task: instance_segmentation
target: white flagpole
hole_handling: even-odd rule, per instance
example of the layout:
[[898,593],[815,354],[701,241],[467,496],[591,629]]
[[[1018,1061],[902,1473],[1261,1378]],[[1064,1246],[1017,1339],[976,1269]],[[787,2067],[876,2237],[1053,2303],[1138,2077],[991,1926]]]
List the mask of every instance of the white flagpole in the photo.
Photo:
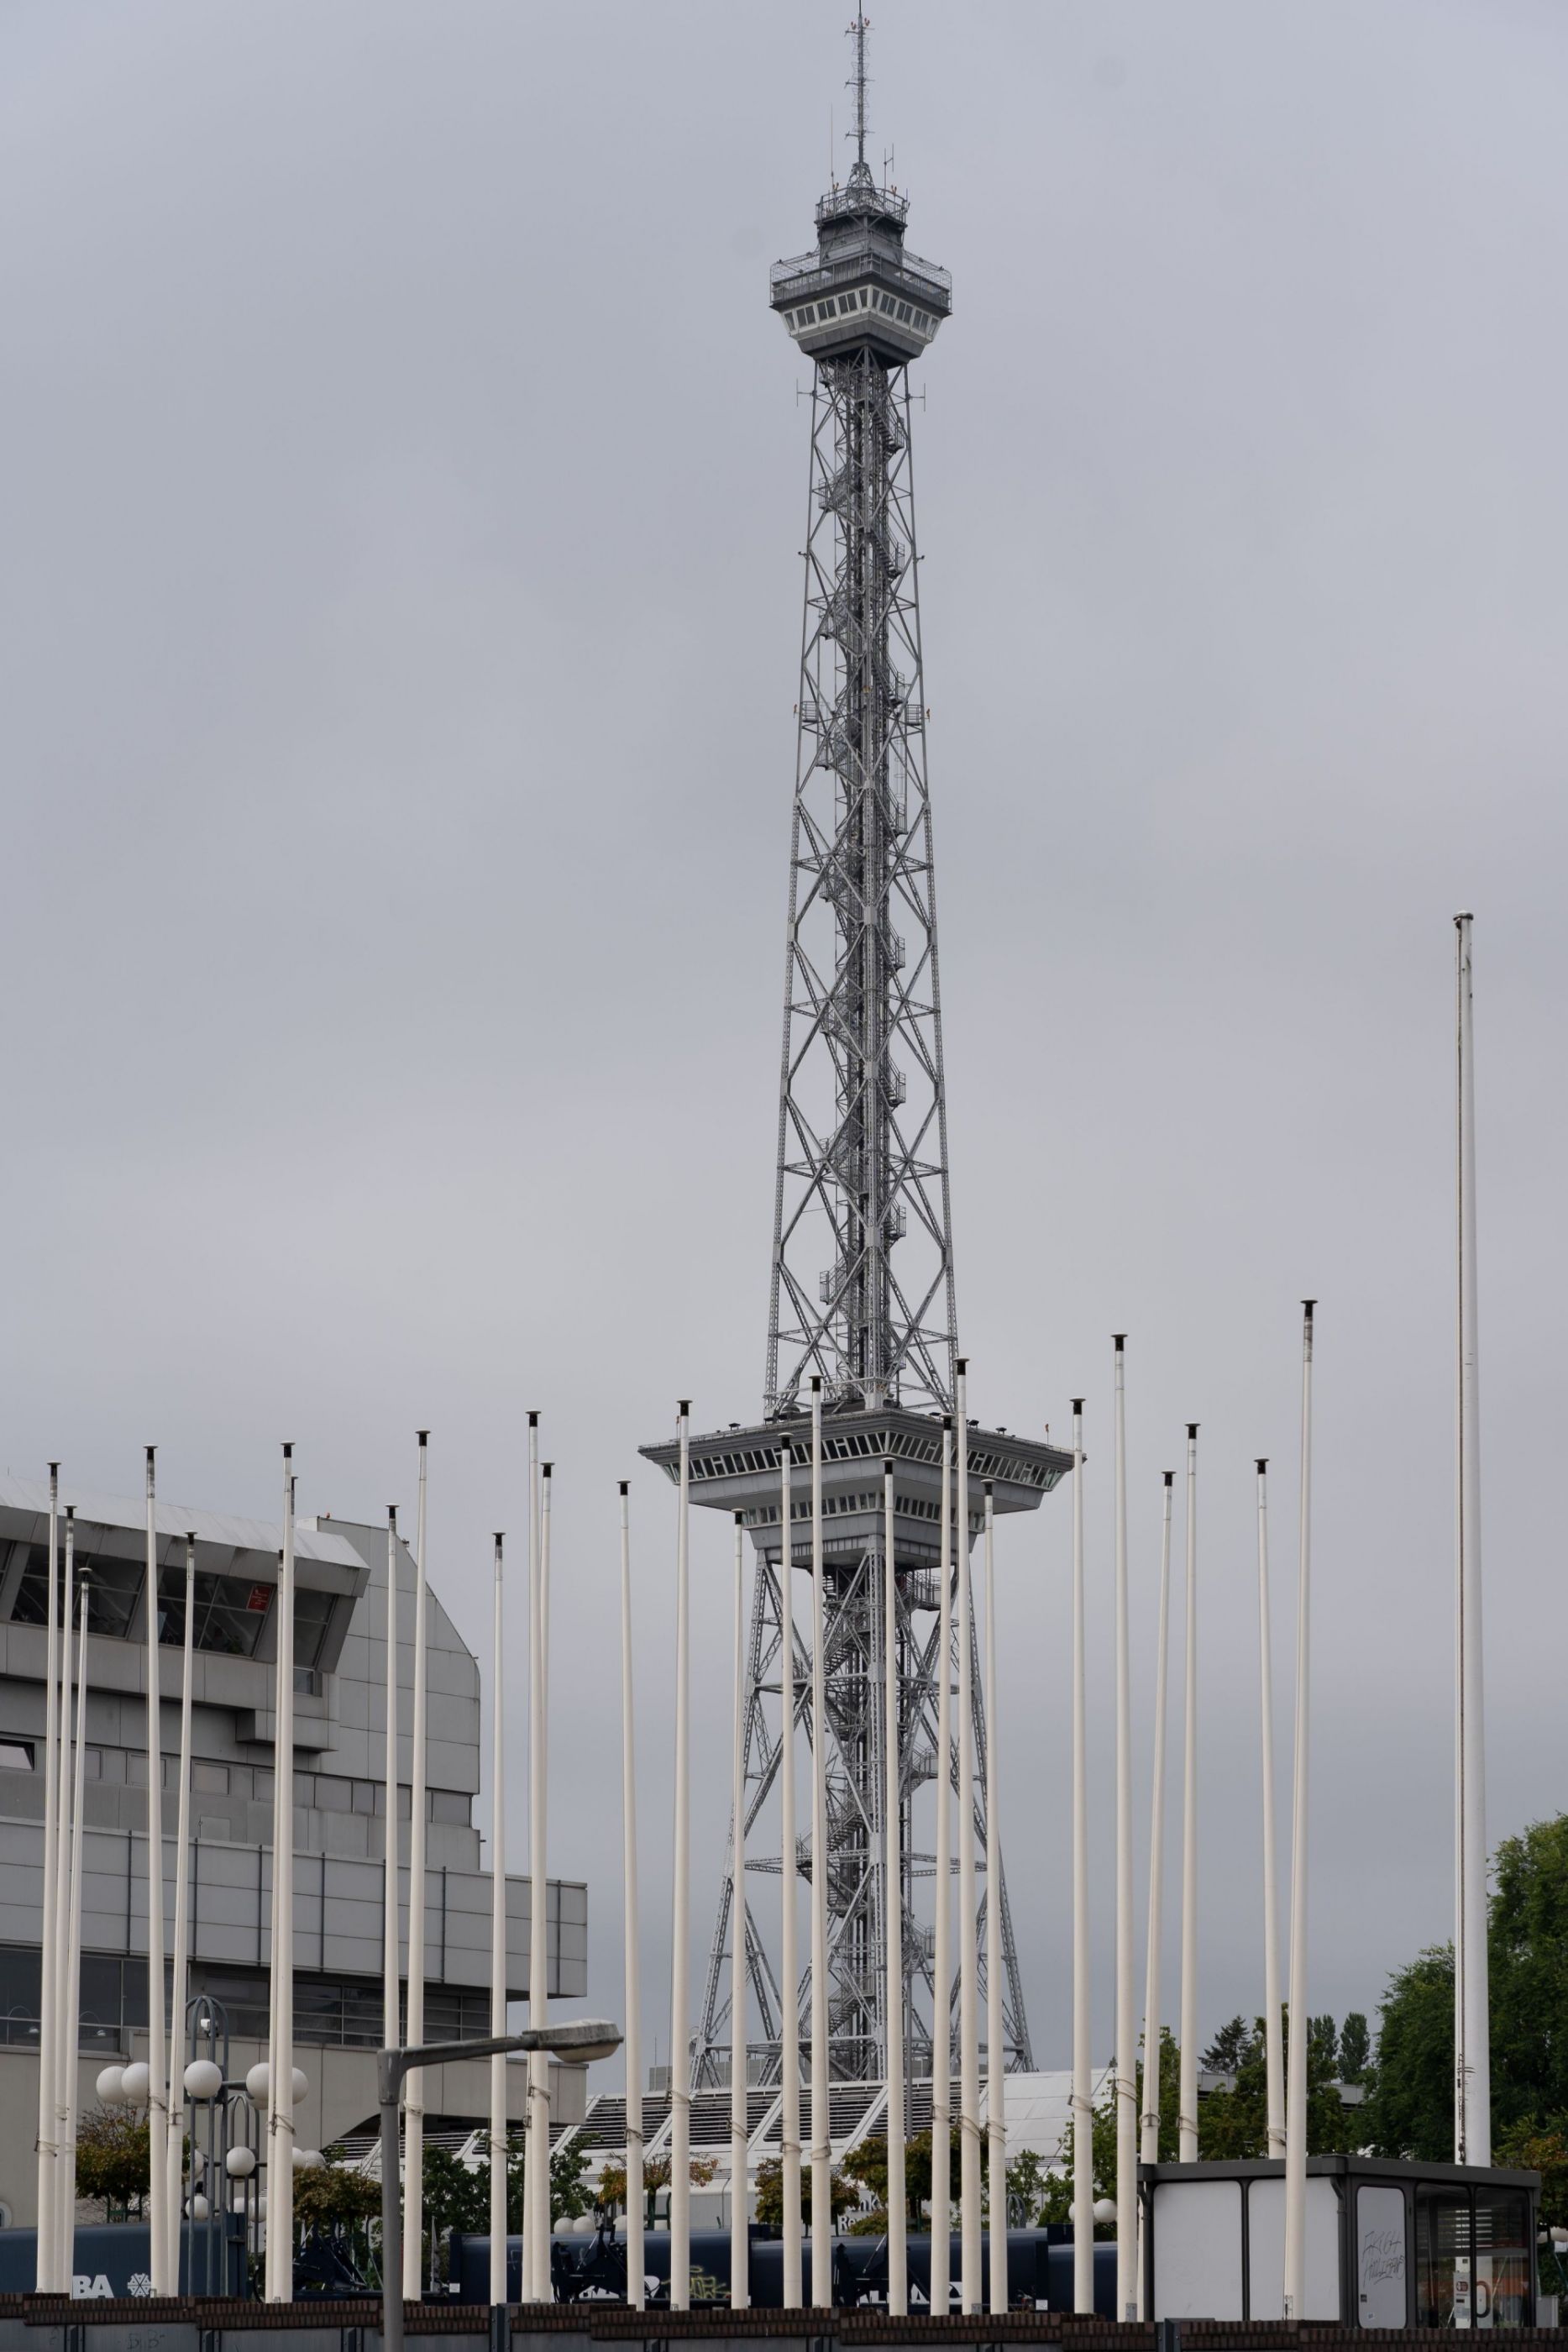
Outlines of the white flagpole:
[[1458,1236],[1457,1400],[1458,1403],[1456,1767],[1456,2162],[1484,2166],[1491,2163],[1490,2031],[1479,1452],[1478,1299],[1471,916],[1462,912],[1457,918]]
[[[424,2041],[424,1989],[426,1957],[427,1669],[428,1607],[426,1564],[428,1431],[418,1431],[413,1679],[406,2018],[407,2047],[416,2047]],[[404,2300],[419,2301],[423,2289],[423,2196],[424,2091],[423,2070],[410,2070],[404,2080],[403,2289]]]
[[84,1569],[79,1580],[79,1606],[77,1650],[77,1712],[70,1819],[69,1899],[66,1961],[67,2094],[62,2140],[62,2210],[65,2228],[64,2274],[68,2287],[74,2273],[74,2251],[78,2119],[77,2093],[81,1947],[82,1853],[90,1579]]
[[642,2310],[645,2301],[644,2203],[638,1879],[632,1628],[629,1522],[629,1481],[620,1481],[622,1601],[624,2052],[626,2076],[627,2292],[628,2307]]
[[932,2042],[932,2153],[931,2163],[929,2310],[946,2315],[951,2305],[951,2195],[950,2165],[952,2043],[951,2018],[952,1713],[952,1504],[953,1420],[948,1413],[943,1417],[937,1657],[940,1675],[938,1696]]
[[158,1562],[155,1515],[155,1448],[146,1448],[146,1679],[148,1985],[149,2032],[150,2269],[154,2296],[173,2292],[169,2274],[167,2058],[165,2027],[164,1939]]
[[[544,1539],[544,1486],[539,1457],[538,1410],[528,1412],[530,1503],[528,1572],[528,1670],[529,1920],[529,1965],[528,2024],[538,2024],[548,2012],[548,1986],[545,2005],[538,2002],[535,1988],[539,1963],[533,1923],[540,1909],[534,1793],[540,1773],[538,1752],[544,1735],[543,1706],[539,1692],[540,1662],[543,1651],[541,1588]],[[525,2061],[527,2089],[523,2135],[525,2152],[520,2240],[520,2302],[529,2304],[542,2299],[537,2280],[535,2170],[535,2063],[531,2053]],[[548,1907],[548,1890],[541,1899]]]
[[1270,2159],[1284,2156],[1286,2145],[1283,2053],[1281,2032],[1277,1877],[1271,1641],[1267,1498],[1267,1458],[1256,1461],[1258,1534],[1263,1898],[1264,1904],[1264,1966],[1267,2151]]
[[[1168,1638],[1174,1472],[1165,1472],[1158,1605],[1145,2013],[1140,2159],[1145,2164],[1158,2163],[1162,2105],[1160,1995],[1168,1672]],[[1142,2212],[1140,2208],[1139,2287],[1141,2317],[1144,2285]]]
[[402,2047],[400,1999],[401,1955],[399,1889],[398,1773],[398,1538],[396,1505],[388,1505],[384,1758],[383,1967],[383,2047]]
[[886,2226],[889,2315],[906,2316],[908,2305],[907,2218],[905,2168],[904,2005],[904,1998],[901,1722],[896,1577],[894,1465],[890,1459],[883,1464],[883,1669],[884,1855],[883,1860],[887,2116],[886,2129],[887,2169]]
[[1180,1998],[1180,2063],[1178,2112],[1178,2157],[1183,2163],[1198,2158],[1197,2084],[1197,1709],[1198,1657],[1197,1626],[1197,1423],[1187,1423],[1185,1628],[1183,1861]]
[[181,1727],[177,1811],[171,2032],[168,2159],[170,2221],[170,2277],[178,2292],[183,2187],[185,2013],[188,1988],[190,1864],[190,1815],[195,1552],[195,1534],[186,1533]]
[[58,1462],[49,1465],[49,1493],[47,1605],[46,1724],[44,1755],[45,1794],[39,2032],[37,2203],[36,2292],[55,2291],[57,2282],[53,2253],[57,2156],[55,2136],[55,2099],[57,1948],[56,1940],[55,1895],[58,1861],[59,1630],[58,1614]]
[[956,1362],[956,1555],[958,1587],[958,1768],[956,1783],[959,1874],[960,2210],[961,2252],[960,2308],[967,2315],[980,2311],[982,2290],[981,2189],[979,2119],[977,1973],[974,1781],[973,1661],[974,1646],[971,1584],[969,1569],[968,1449],[967,1402],[967,1358]]
[[1084,1399],[1072,1399],[1072,1811],[1073,2068],[1071,2095],[1072,2147],[1073,2308],[1078,2315],[1092,2315],[1094,2252],[1092,2067],[1092,1972],[1089,1901],[1089,1855],[1082,1422]]
[[68,1974],[69,1868],[68,1844],[72,1780],[71,1700],[75,1612],[74,1506],[66,1507],[61,1606],[61,1681],[57,1807],[58,1852],[55,1890],[55,1946],[60,1974],[51,2085],[55,2120],[54,2137],[57,2149],[57,2191],[53,2221],[52,2261],[56,2280],[68,2292],[71,2234],[74,2229],[74,2206],[68,2204],[65,2190],[66,2126],[77,2059],[74,2011],[79,2000],[79,1985],[72,1988]]
[[[731,1919],[730,2196],[730,2305],[735,2310],[749,2306],[748,2120],[747,2099],[747,1970],[745,1878],[745,1573],[743,1514],[735,1513],[735,1579],[733,1646]],[[813,2266],[817,2262],[818,2243],[813,2235]]]
[[672,1987],[670,2071],[670,2308],[685,2312],[690,2304],[690,2136],[691,2105],[689,2000],[690,1934],[690,1791],[689,1400],[681,1400],[677,1407],[678,1465],[675,1623],[674,1886],[672,1914]]
[[[548,1758],[549,1754],[549,1614],[554,1465],[541,1464],[541,1537],[538,1561],[536,1632],[532,1653],[537,1662],[530,1781],[530,2023],[541,2027],[548,2022],[549,1980]],[[531,2221],[533,2298],[541,2303],[553,2301],[550,2235],[550,2119],[548,2054],[538,2051],[530,2055],[525,2197]]]
[[1116,1762],[1115,2074],[1117,2250],[1117,2310],[1124,2320],[1135,2320],[1137,2305],[1137,2152],[1138,2145],[1132,1771],[1132,1718],[1126,1490],[1124,1334],[1114,1335],[1113,1512]]
[[1009,2308],[1005,2028],[1003,1997],[1001,1850],[999,1819],[999,1733],[997,1688],[993,1489],[989,1481],[985,1484],[985,1648],[986,1778],[988,2036],[988,2160],[990,2187],[990,2315],[1002,2315]]
[[272,1975],[268,2057],[267,2295],[273,2302],[292,2303],[294,2234],[293,2211],[293,2155],[294,1773],[295,1562],[292,1444],[284,1444],[283,1544],[279,1569],[275,1749]]
[[810,1925],[811,2301],[817,2306],[831,2306],[832,2297],[831,2151],[828,1956],[828,1877],[830,1866],[827,1803],[828,1738],[825,1690],[825,1571],[822,1507],[822,1402],[821,1375],[811,1376],[812,1454],[811,1471],[812,1569],[811,1573],[811,1786],[812,1791]]
[[1310,1727],[1310,1612],[1312,1385],[1315,1300],[1303,1302],[1301,1473],[1294,1749],[1286,2130],[1283,2312],[1287,2321],[1304,2317],[1307,2123],[1310,2025],[1307,2004],[1307,1860]]
[[[505,1846],[505,1697],[503,1584],[503,1533],[494,1536],[494,1564],[491,1773],[492,1780],[491,1870],[492,1913],[490,2032],[497,2038],[507,2031],[507,1928]],[[507,2305],[507,2060],[505,2053],[492,2053],[490,2067],[489,2302],[493,2307]]]
[[795,1776],[795,1685],[791,1497],[792,1449],[787,1438],[781,1444],[779,1593],[781,1636],[779,1762],[781,1864],[780,2013],[782,2108],[780,2116],[783,2210],[782,2307],[795,2310],[803,2305],[798,1927],[798,1852]]

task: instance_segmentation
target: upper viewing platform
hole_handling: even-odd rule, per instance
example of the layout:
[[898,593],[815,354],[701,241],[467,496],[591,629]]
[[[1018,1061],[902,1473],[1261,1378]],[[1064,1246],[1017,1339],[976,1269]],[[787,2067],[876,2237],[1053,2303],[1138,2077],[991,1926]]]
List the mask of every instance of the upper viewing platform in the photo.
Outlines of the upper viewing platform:
[[845,185],[834,187],[817,203],[817,249],[774,264],[770,275],[770,305],[783,319],[795,342],[813,359],[841,358],[865,350],[886,366],[900,366],[924,351],[952,308],[949,272],[905,250],[904,240],[909,200],[894,187],[877,185],[865,157],[865,24],[862,16],[850,28],[857,43],[854,78],[856,159]]

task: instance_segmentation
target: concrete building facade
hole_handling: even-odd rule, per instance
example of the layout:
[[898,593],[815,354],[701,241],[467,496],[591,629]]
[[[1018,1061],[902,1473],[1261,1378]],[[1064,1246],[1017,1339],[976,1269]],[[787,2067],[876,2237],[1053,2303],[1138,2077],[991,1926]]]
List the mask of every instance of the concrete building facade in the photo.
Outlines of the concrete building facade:
[[[374,2111],[374,2053],[382,2040],[382,1926],[388,1823],[384,1785],[387,1528],[324,1518],[298,1525],[295,1668],[295,2002],[297,2056],[311,2084],[298,2124],[302,2145],[321,2147],[370,2133]],[[157,1507],[165,1951],[172,1947],[186,1532],[196,1536],[190,1880],[192,1997],[220,2007],[231,2037],[231,2073],[238,2077],[265,2050],[268,2000],[278,1527],[162,1502]],[[89,2105],[101,2066],[144,2052],[147,2009],[147,1586],[144,1504],[73,1493],[77,1561],[89,1571],[79,2096]],[[8,2222],[34,2220],[41,1919],[48,1497],[41,1484],[0,1480],[0,2211]],[[479,1664],[433,1590],[428,1600],[425,2026],[431,2040],[488,2032],[491,1878],[472,1814],[481,1768]],[[414,1562],[401,1541],[397,1549],[400,1746],[394,1835],[406,1969]],[[549,1995],[579,1998],[586,1991],[587,1887],[554,1880],[548,1885]],[[426,2079],[427,2137],[464,2137],[488,2116],[488,2067],[476,2062]],[[507,1999],[528,1994],[529,1885],[517,1875],[507,1879]],[[555,2124],[566,2127],[584,2113],[582,2070],[556,2069]],[[520,2123],[526,2093],[520,2066],[511,2109]]]

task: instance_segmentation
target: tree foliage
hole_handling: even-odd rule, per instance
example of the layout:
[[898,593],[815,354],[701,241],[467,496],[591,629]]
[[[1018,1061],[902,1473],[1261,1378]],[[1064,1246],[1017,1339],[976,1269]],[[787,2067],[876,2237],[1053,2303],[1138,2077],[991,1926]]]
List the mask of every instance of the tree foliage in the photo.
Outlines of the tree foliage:
[[148,2195],[151,2177],[150,2132],[147,2116],[124,2108],[99,2106],[84,2114],[78,2122],[77,2147],[77,2190],[82,2200],[103,2202],[107,2221],[111,2207],[127,2208]]
[[[756,2218],[758,2222],[781,2228],[784,2214],[782,2158],[773,2158],[766,2159],[758,2167],[756,2178]],[[848,2177],[848,2159],[844,2169],[834,2168],[831,2174],[830,2199],[833,2221],[857,2207],[860,2193],[854,2180]],[[802,2166],[801,2200],[803,2220],[808,2230],[811,2225],[812,2205],[811,2167],[807,2163]]]

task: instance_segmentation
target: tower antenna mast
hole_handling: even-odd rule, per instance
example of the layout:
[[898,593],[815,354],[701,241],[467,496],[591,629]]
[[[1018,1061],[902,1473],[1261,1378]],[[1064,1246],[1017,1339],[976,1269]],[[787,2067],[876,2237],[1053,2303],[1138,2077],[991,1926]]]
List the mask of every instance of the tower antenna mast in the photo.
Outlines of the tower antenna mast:
[[866,167],[866,98],[867,83],[866,62],[866,38],[870,26],[862,12],[853,21],[848,31],[854,43],[854,72],[848,86],[853,90],[855,104],[855,135],[857,146],[857,168],[863,173]]

